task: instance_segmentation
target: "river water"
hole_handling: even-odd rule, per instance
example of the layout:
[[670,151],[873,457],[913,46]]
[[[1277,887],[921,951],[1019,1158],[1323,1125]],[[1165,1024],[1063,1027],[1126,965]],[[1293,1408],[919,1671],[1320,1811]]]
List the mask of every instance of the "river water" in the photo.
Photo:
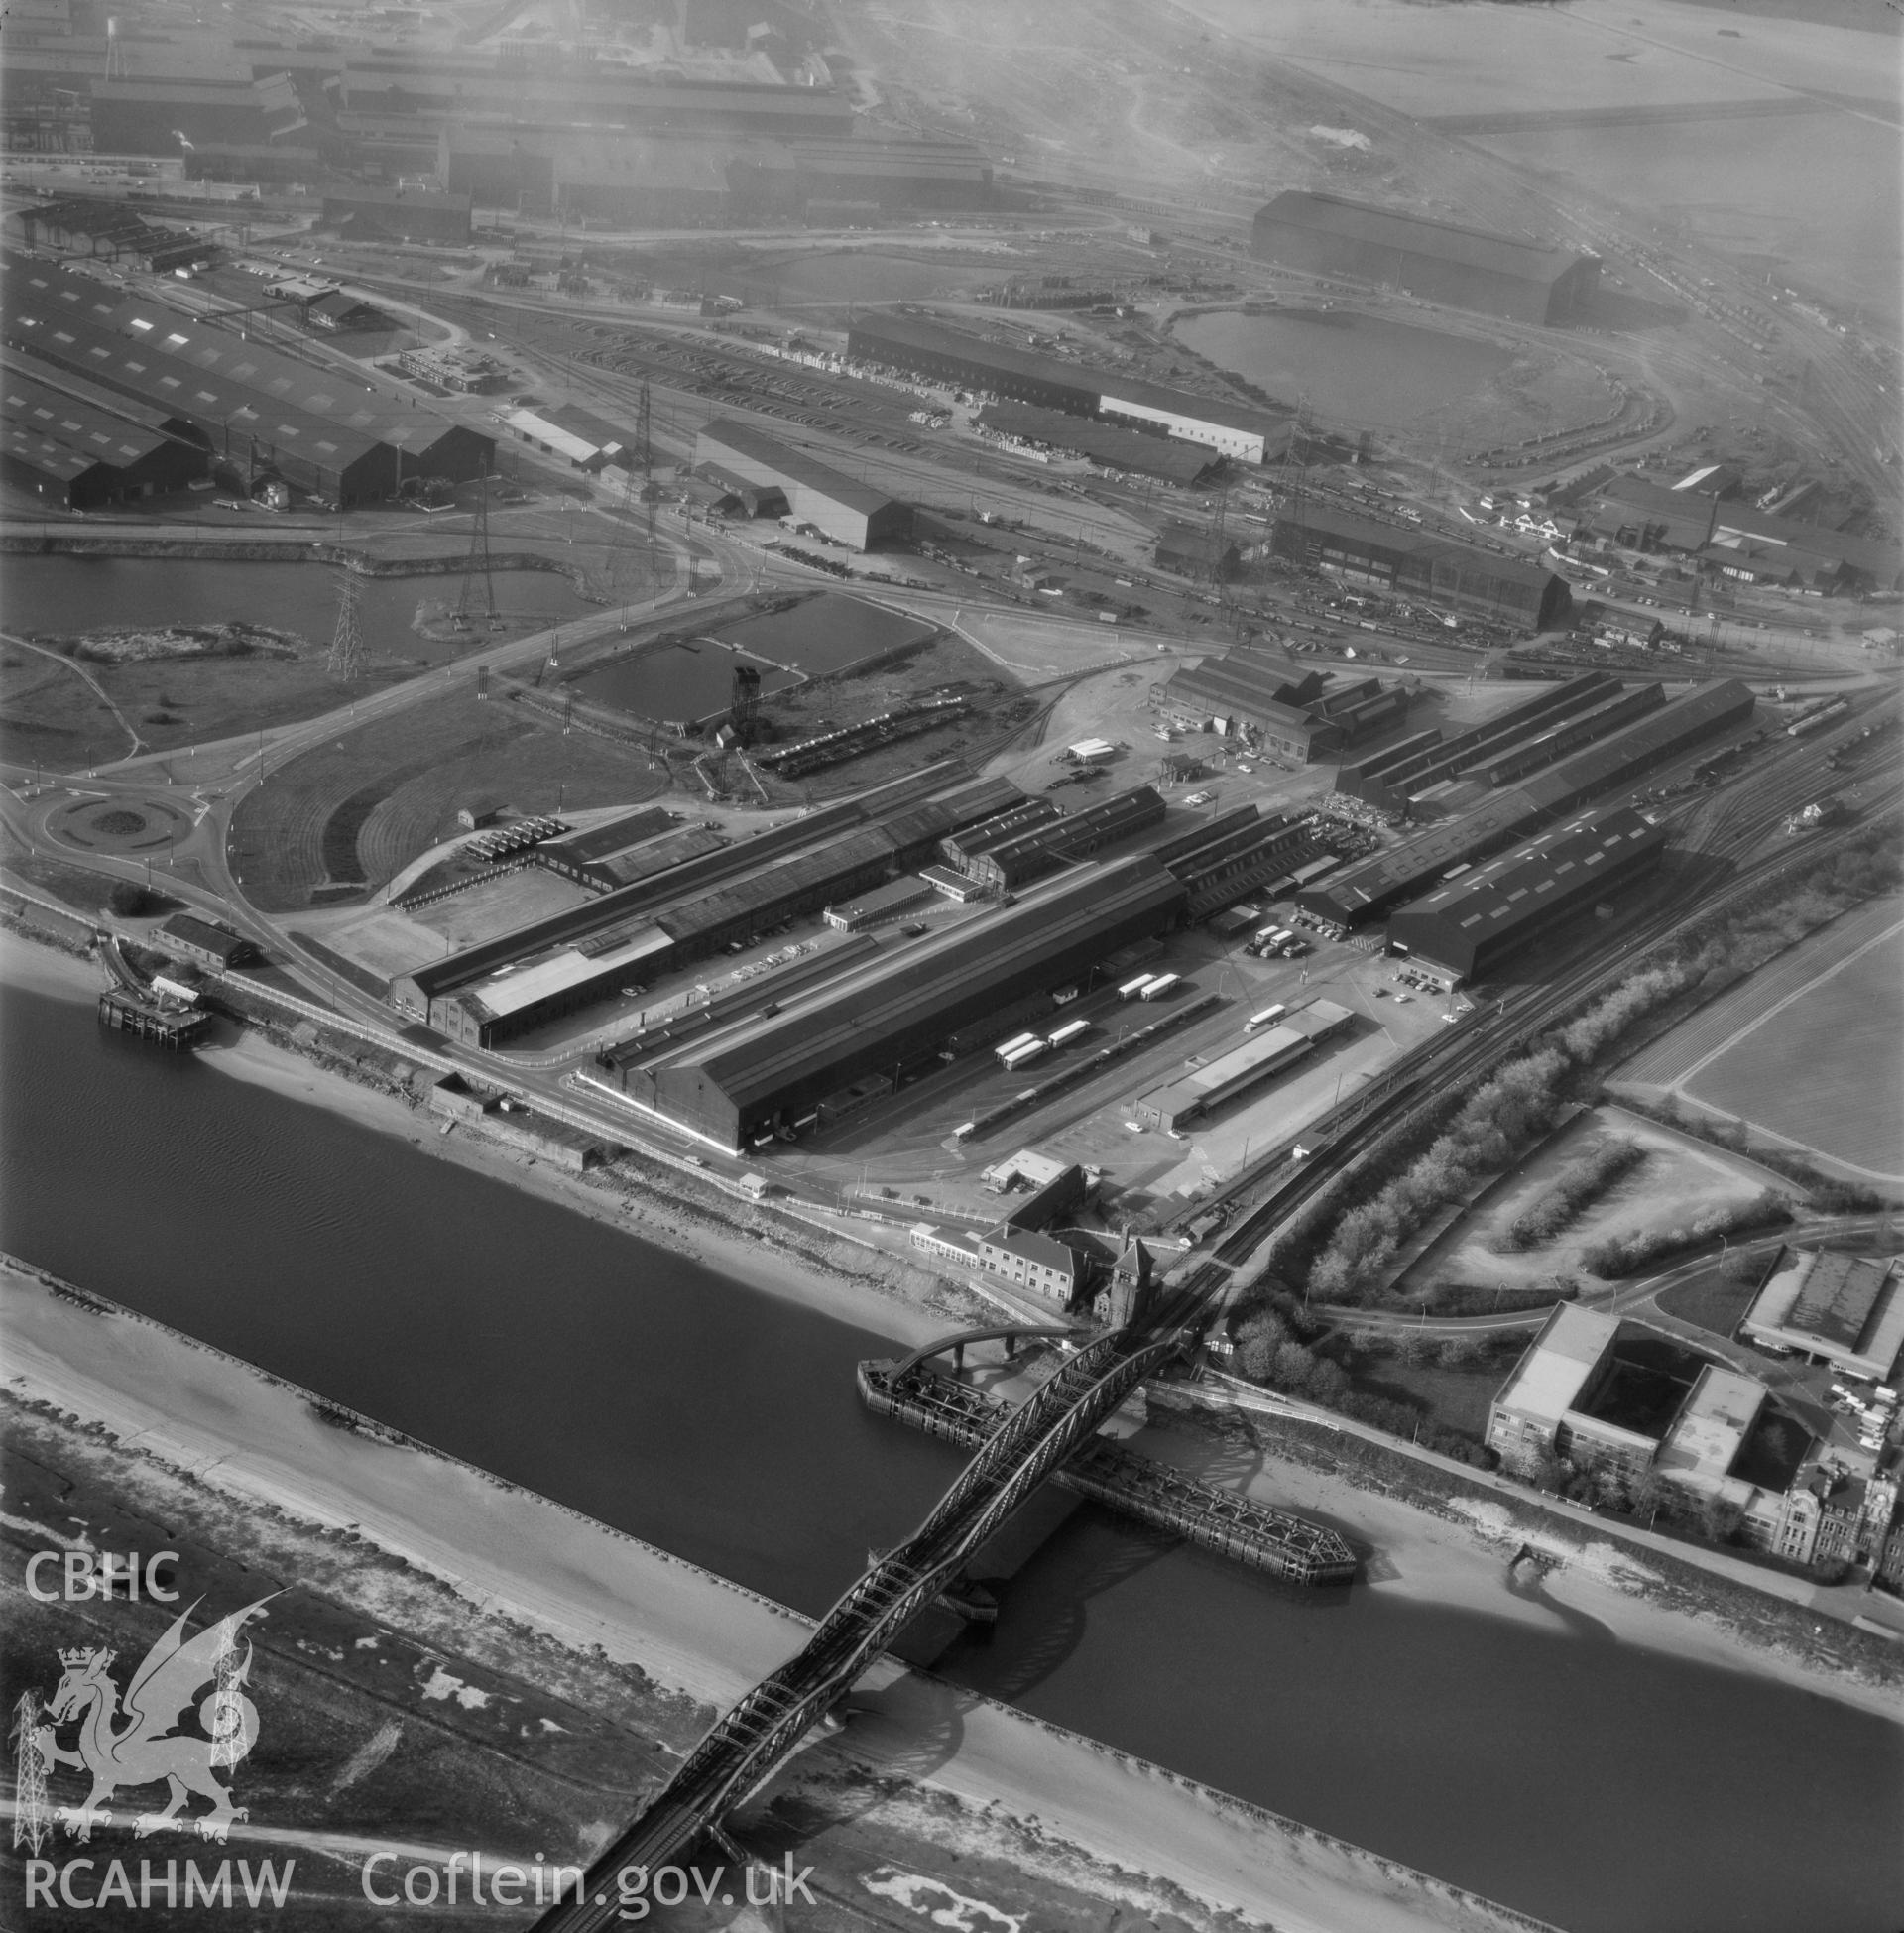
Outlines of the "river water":
[[[861,1567],[868,1545],[902,1536],[950,1479],[956,1453],[864,1413],[851,1386],[854,1360],[892,1349],[873,1333],[767,1295],[327,1113],[101,1031],[87,1006],[10,992],[0,1012],[0,1055],[7,1077],[0,1244],[29,1260],[811,1614],[821,1611]],[[1307,1594],[1253,1577],[1084,1508],[1018,1578],[994,1635],[954,1656],[954,1673],[972,1686],[1582,1933],[1896,1933],[1904,1912],[1897,1821],[1904,1792],[1904,1732],[1815,1695],[1626,1647],[1577,1621],[1541,1628],[1412,1604],[1375,1589]]]

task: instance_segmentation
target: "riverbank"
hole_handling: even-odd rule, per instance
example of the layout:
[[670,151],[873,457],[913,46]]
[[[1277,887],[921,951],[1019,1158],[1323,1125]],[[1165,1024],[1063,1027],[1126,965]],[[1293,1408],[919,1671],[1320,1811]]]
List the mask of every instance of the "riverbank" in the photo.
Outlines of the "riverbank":
[[[304,1524],[357,1534],[449,1584],[478,1613],[517,1619],[578,1650],[593,1647],[709,1706],[730,1702],[803,1642],[810,1625],[778,1605],[532,1494],[390,1434],[325,1421],[308,1393],[146,1319],[0,1261],[0,1314],[8,1339],[7,1388],[23,1400],[51,1405],[173,1471]],[[893,1779],[946,1794],[972,1843],[1029,1837],[1039,1861],[1081,1861],[1142,1891],[1144,1878],[1180,1888],[1209,1913],[1240,1912],[1289,1933],[1529,1928],[1534,1922],[1389,1862],[888,1660],[863,1679],[843,1735],[804,1755],[860,1786],[860,1803],[887,1806]],[[922,1772],[919,1742],[934,1742]]]
[[[1585,1618],[1619,1642],[1778,1680],[1894,1721],[1900,1717],[1895,1691],[1856,1680],[1748,1636],[1715,1617],[1654,1601],[1648,1577],[1607,1560],[1611,1546],[1575,1534],[1556,1534],[1543,1554],[1552,1561],[1538,1593],[1517,1588],[1508,1568],[1526,1527],[1509,1532],[1481,1513],[1464,1516],[1355,1481],[1351,1473],[1262,1449],[1243,1472],[1203,1429],[1178,1423],[1147,1431],[1141,1447],[1160,1459],[1335,1523],[1368,1550],[1365,1587],[1415,1602],[1579,1634]],[[440,1122],[390,1093],[348,1077],[249,1030],[199,1056],[201,1063],[284,1096],[321,1106],[361,1127],[401,1137],[422,1150],[694,1260],[756,1288],[911,1346],[967,1324],[969,1311],[949,1299],[936,1308],[919,1298],[933,1279],[910,1269],[906,1283],[872,1286],[823,1264],[812,1264],[713,1215],[759,1213],[724,1200],[712,1214],[646,1189],[615,1193],[459,1129],[445,1137]],[[86,961],[0,931],[0,986],[11,983],[55,998],[89,1003],[97,986],[97,970]],[[878,1252],[854,1251],[873,1269],[887,1262]]]
[[[700,1263],[758,1289],[856,1324],[910,1347],[964,1325],[975,1312],[953,1285],[908,1269],[876,1251],[867,1251],[868,1277],[856,1281],[840,1269],[806,1264],[788,1248],[649,1188],[624,1195],[460,1127],[445,1136],[441,1120],[362,1081],[349,1078],[248,1028],[196,1055],[200,1064],[290,1098],[321,1107],[373,1132],[395,1135],[439,1158],[536,1195]],[[0,930],[0,990],[10,983],[49,997],[89,1004],[103,983],[91,962],[10,930]],[[872,1286],[876,1274],[889,1270],[893,1278]],[[816,1228],[816,1247],[830,1238]]]

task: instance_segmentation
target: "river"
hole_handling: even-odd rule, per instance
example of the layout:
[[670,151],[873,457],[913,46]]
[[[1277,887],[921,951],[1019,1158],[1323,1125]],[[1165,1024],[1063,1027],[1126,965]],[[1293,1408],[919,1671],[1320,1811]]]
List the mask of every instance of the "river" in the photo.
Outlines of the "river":
[[[950,1478],[955,1453],[865,1414],[852,1390],[851,1364],[892,1348],[873,1333],[761,1292],[320,1110],[100,1031],[88,1006],[10,991],[0,1014],[7,1088],[0,1243],[18,1255],[811,1614],[860,1569],[868,1545],[903,1534]],[[1378,1590],[1301,1593],[1180,1549],[1087,1507],[1072,1518],[1014,1585],[995,1634],[954,1656],[954,1673],[973,1686],[1581,1933],[1894,1933],[1904,1914],[1896,1825],[1904,1789],[1904,1731],[1810,1693],[1613,1643],[1609,1636],[1427,1607]]]

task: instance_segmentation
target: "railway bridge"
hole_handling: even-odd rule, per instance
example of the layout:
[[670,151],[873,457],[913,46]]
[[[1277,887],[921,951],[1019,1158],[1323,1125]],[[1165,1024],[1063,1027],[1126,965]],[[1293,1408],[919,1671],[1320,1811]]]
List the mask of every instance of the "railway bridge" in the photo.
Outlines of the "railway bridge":
[[820,1622],[804,1648],[748,1693],[716,1723],[637,1818],[589,1867],[580,1898],[556,1905],[537,1922],[536,1933],[592,1933],[616,1921],[622,1871],[683,1864],[700,1840],[718,1835],[724,1818],[784,1763],[864,1671],[1037,1488],[1087,1442],[1132,1389],[1181,1348],[1182,1339],[1116,1332],[1083,1347],[990,1432],[955,1483],[908,1538],[876,1561]]

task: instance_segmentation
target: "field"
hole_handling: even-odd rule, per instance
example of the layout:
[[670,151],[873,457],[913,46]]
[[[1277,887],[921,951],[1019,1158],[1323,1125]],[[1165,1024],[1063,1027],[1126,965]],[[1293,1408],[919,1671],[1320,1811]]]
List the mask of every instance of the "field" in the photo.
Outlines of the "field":
[[412,861],[456,832],[455,812],[472,801],[532,813],[638,802],[666,790],[668,775],[652,770],[644,753],[579,730],[563,735],[557,720],[505,700],[483,701],[461,692],[364,727],[288,763],[247,795],[234,815],[232,865],[250,900],[267,911],[295,910],[318,902],[361,901]]
[[1867,1174],[1888,1178],[1904,1173],[1904,1083],[1898,1080],[1898,1042],[1904,1035],[1904,902],[1890,898],[1855,908],[1661,1037],[1619,1070],[1620,1082],[1662,1088],[1735,1116]]
[[1900,1040],[1904,1040],[1904,924],[1898,924],[1751,1026],[1682,1084],[1689,1097],[1754,1122],[1776,1136],[1807,1146],[1871,1176],[1904,1177],[1904,1084],[1897,1079]]

